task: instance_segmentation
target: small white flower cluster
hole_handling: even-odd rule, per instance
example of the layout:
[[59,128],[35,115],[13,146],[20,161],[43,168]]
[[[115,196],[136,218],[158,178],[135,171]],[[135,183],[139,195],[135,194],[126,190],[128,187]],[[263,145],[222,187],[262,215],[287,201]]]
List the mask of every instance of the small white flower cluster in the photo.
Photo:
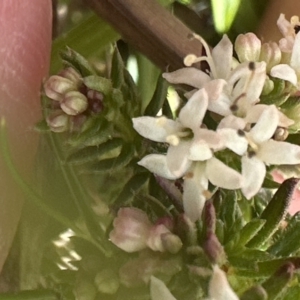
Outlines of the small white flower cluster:
[[[287,132],[288,127],[295,122],[286,116],[274,105],[259,104],[261,94],[265,86],[271,83],[270,76],[279,78],[291,83],[293,93],[299,89],[300,73],[300,38],[299,27],[294,17],[290,23],[281,15],[278,21],[278,25],[284,37],[279,44],[273,43],[261,44],[260,40],[253,34],[240,35],[235,41],[235,48],[239,61],[233,58],[233,45],[225,34],[222,39],[211,51],[201,36],[193,35],[200,40],[206,52],[206,56],[198,57],[192,54],[187,56],[184,62],[187,67],[171,73],[166,73],[162,76],[172,84],[187,84],[195,89],[185,95],[189,99],[181,110],[176,121],[165,117],[154,117],[144,116],[133,119],[133,126],[138,133],[148,139],[169,144],[167,154],[149,154],[138,163],[157,175],[171,180],[183,178],[183,202],[185,214],[193,221],[199,219],[208,194],[208,186],[209,182],[218,187],[231,190],[240,189],[248,200],[259,192],[266,175],[266,165],[292,165],[300,163],[300,147],[277,138],[281,132]],[[241,173],[227,165],[231,161],[222,161],[214,155],[227,148],[241,158]],[[210,129],[202,123],[207,111],[217,114],[218,124],[215,130]],[[211,71],[205,72],[190,66],[200,61],[206,61]]]

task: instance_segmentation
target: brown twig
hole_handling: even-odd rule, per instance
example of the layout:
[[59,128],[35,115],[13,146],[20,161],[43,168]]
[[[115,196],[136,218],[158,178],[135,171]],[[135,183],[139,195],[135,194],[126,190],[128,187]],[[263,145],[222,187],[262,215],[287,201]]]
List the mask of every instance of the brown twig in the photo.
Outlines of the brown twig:
[[184,66],[182,61],[186,55],[192,53],[200,56],[202,48],[200,42],[190,38],[192,31],[167,10],[154,0],[141,1],[137,0],[84,0],[98,15],[109,23],[122,35],[123,39],[154,62],[158,66],[163,70],[175,70]]

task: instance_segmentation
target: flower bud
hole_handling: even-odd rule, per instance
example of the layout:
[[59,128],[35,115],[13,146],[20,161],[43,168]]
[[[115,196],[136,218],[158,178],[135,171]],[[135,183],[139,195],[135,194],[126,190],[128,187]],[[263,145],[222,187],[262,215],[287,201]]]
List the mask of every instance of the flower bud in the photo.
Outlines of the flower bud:
[[235,50],[241,63],[244,62],[255,61],[256,63],[259,59],[259,57],[261,49],[261,42],[254,33],[249,33],[245,34],[241,34],[236,38],[235,43]]
[[61,109],[68,115],[77,115],[83,112],[87,109],[88,105],[88,101],[86,97],[81,93],[77,91],[71,91],[66,93],[61,102]]
[[56,132],[64,132],[68,130],[69,124],[69,117],[60,110],[56,111],[55,111],[47,117],[46,121],[51,131]]
[[262,95],[267,95],[273,91],[275,84],[274,86],[274,81],[272,80],[267,76],[266,78],[262,92]]
[[154,251],[157,251],[164,252],[168,249],[165,249],[165,248],[162,241],[162,235],[171,233],[164,225],[160,224],[158,225],[154,225],[151,229],[150,234],[147,241],[147,246]]
[[147,240],[149,236],[152,225],[150,222],[146,213],[139,209],[135,208],[131,208],[121,208],[118,212],[118,214],[113,223],[114,227],[113,231],[110,234],[110,241],[118,247],[127,252],[134,252],[139,251],[147,247]]
[[104,269],[106,270],[103,270],[97,274],[94,281],[96,286],[101,293],[110,294],[114,294],[116,293],[118,289],[120,284],[119,281],[118,276],[113,270],[109,269]]
[[59,77],[60,76],[70,80],[72,82],[78,87],[81,83],[82,82],[82,78],[80,74],[73,68],[71,67],[69,67],[64,69],[59,73]]
[[281,51],[277,43],[273,42],[268,42],[270,43],[264,43],[262,46],[260,55],[259,60],[261,61],[265,61],[267,65],[266,68],[268,74],[272,68],[273,67],[281,62],[281,58],[282,56]]
[[165,233],[161,235],[162,244],[164,249],[169,252],[173,254],[175,254],[179,252],[183,245],[181,239],[176,235],[169,232],[170,233]]
[[51,99],[57,101],[61,101],[65,93],[76,89],[77,88],[75,84],[73,82],[66,78],[57,75],[53,75],[48,79],[44,85],[44,90],[46,95]]

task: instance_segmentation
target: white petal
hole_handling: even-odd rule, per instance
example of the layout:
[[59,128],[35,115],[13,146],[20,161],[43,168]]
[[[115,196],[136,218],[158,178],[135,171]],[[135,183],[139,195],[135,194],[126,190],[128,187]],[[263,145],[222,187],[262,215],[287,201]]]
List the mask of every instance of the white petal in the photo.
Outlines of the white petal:
[[184,179],[183,190],[183,201],[184,211],[191,221],[195,222],[200,218],[206,199],[203,193],[208,187],[208,181],[205,175],[205,163],[195,163],[193,170],[190,171]]
[[193,94],[193,96],[189,99],[187,103],[181,110],[179,114],[179,119],[181,123],[184,126],[193,130],[199,129],[201,125],[208,106],[208,101],[207,94],[205,90],[206,89],[200,89],[200,90]]
[[226,116],[232,114],[232,112],[230,108],[232,104],[231,98],[226,94],[225,93],[221,93],[218,99],[217,99],[213,101],[209,101],[208,106],[208,110],[212,112],[214,112],[222,116]]
[[192,142],[189,153],[189,159],[193,161],[204,161],[211,158],[213,155],[213,153],[206,142],[200,140],[196,141],[198,140]]
[[286,36],[292,34],[294,30],[291,25],[291,24],[287,19],[286,21],[285,15],[281,13],[277,21],[277,25],[279,29],[283,36]]
[[242,175],[240,174],[236,171],[229,167],[219,160],[214,157],[207,161],[206,166],[206,173],[208,178],[210,182],[216,186],[227,189],[237,189],[241,188],[243,181]]
[[220,121],[220,122],[217,129],[228,128],[239,130],[239,129],[242,130],[245,128],[246,124],[245,120],[242,118],[237,117],[233,115],[229,115],[225,117]]
[[176,146],[169,146],[166,158],[167,160],[167,166],[171,173],[178,178],[182,176],[187,170],[190,166],[192,162],[188,159],[189,155],[189,152],[191,144],[190,142],[181,142]]
[[154,118],[156,117],[143,116],[145,117],[132,118],[134,129],[141,135],[144,137],[157,142],[166,142],[166,138],[170,135],[175,134],[179,131],[182,130],[182,126],[177,122],[173,120],[168,119],[165,117]]
[[[265,109],[269,106],[268,105],[262,104],[258,104],[253,106],[248,110],[247,115],[245,118],[246,122],[249,123],[256,123]],[[278,126],[286,128],[294,124],[294,121],[290,119],[280,111],[278,109],[279,119]]]
[[239,155],[243,155],[247,150],[248,146],[248,142],[246,138],[245,137],[240,135],[237,130],[229,128],[222,128],[224,129],[219,129],[218,132],[223,138],[224,143],[226,148],[227,148]]
[[219,43],[213,48],[212,53],[212,57],[215,65],[217,69],[217,78],[227,79],[229,75],[231,67],[232,61],[233,50],[233,46],[227,35],[223,35],[223,37]]
[[188,68],[183,68],[170,73],[163,73],[162,76],[169,82],[173,84],[184,84],[189,85],[195,87],[199,89],[203,87],[203,85],[211,80],[209,76],[204,72],[198,69],[191,67],[190,68],[186,67]]
[[259,158],[267,164],[278,165],[286,164],[291,165],[300,163],[300,146],[296,145],[287,142],[283,142],[272,140],[270,140],[260,145],[259,149],[257,154]]
[[244,156],[242,159],[242,174],[244,178],[244,183],[242,188],[242,192],[247,199],[249,199],[256,195],[258,191],[259,191],[261,187],[266,174],[266,169],[265,165],[260,159],[255,156],[254,156],[250,158],[248,156]]
[[207,92],[209,100],[210,101],[216,101],[220,96],[223,91],[225,85],[227,84],[225,80],[221,79],[215,79],[205,84],[205,87],[204,87]]
[[138,162],[138,164],[146,168],[151,172],[165,178],[170,179],[175,179],[180,178],[171,173],[171,172],[167,166],[167,160],[165,155],[153,154],[152,154],[145,156],[143,159]]
[[297,76],[295,71],[293,68],[286,64],[280,64],[273,67],[270,72],[270,75],[277,78],[291,82],[294,85],[298,84],[297,83]]
[[264,62],[256,62],[255,64],[255,68],[252,75],[250,80],[247,84],[246,89],[246,97],[251,104],[253,104],[257,102],[261,94],[262,90],[263,89],[266,77],[266,63]]
[[293,47],[293,51],[292,52],[290,64],[293,69],[298,71],[299,73],[300,67],[300,55],[299,51],[300,45],[300,35],[298,32],[297,35],[296,35]]
[[151,300],[176,300],[176,299],[171,293],[167,287],[164,283],[164,282],[157,278],[153,276],[151,276],[150,288]]
[[235,293],[230,286],[227,280],[225,272],[220,269],[216,264],[213,269],[213,274],[210,280],[209,285],[209,295],[211,299],[216,300],[239,300],[238,296]]
[[261,143],[266,141],[271,138],[274,134],[279,122],[279,116],[278,111],[275,105],[270,105],[265,108],[258,120],[256,124],[250,131],[248,136],[256,143],[260,144]]
[[222,148],[223,146],[223,141],[220,135],[215,131],[207,129],[204,129],[200,128],[199,130],[194,133],[194,140],[201,140],[206,142],[211,149],[218,150]]

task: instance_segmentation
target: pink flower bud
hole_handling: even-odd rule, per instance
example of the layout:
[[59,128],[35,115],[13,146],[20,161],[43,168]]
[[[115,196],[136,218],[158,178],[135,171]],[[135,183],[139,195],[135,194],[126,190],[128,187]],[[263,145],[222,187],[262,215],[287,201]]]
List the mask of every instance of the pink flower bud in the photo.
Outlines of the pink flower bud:
[[63,111],[59,110],[57,111],[55,111],[47,117],[46,121],[51,131],[56,132],[65,132],[67,129],[68,131],[69,123],[69,118]]
[[152,225],[150,222],[146,213],[139,209],[135,208],[121,208],[118,212],[118,214],[113,223],[114,227],[113,231],[110,234],[110,241],[118,247],[127,252],[134,252],[139,251],[147,247],[147,243]]
[[74,116],[79,114],[83,112],[87,109],[88,105],[88,101],[86,97],[81,93],[77,91],[71,91],[66,93],[61,102],[61,108],[66,114]]
[[63,77],[69,80],[75,84],[77,86],[79,86],[82,82],[82,78],[80,74],[73,68],[72,67],[68,67],[68,68],[62,70],[59,74],[59,76]]
[[70,80],[63,77],[57,75],[53,75],[48,79],[44,85],[44,90],[46,95],[51,99],[57,101],[61,101],[65,93],[76,89],[77,88],[75,84],[71,81]]
[[162,235],[166,234],[171,233],[163,224],[159,224],[152,227],[150,233],[147,243],[148,247],[154,251],[156,251],[165,252],[166,250],[163,244],[162,239]]
[[248,62],[253,61],[255,62],[259,60],[259,57],[261,49],[261,42],[254,33],[248,33],[246,34],[241,34],[236,38],[235,45],[235,50],[238,56],[240,62]]
[[279,64],[281,61],[282,54],[280,49],[276,42],[270,42],[268,43],[264,43],[262,46],[260,56],[260,61],[265,61],[267,65],[266,69],[267,71],[267,73],[269,73],[272,67]]

